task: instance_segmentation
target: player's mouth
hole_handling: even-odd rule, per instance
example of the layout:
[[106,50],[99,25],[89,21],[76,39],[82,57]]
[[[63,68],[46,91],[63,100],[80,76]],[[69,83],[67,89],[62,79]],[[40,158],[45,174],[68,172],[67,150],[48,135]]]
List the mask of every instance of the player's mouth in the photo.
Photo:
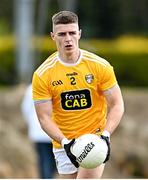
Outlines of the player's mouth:
[[64,47],[68,50],[72,49],[73,46],[71,45],[67,45]]

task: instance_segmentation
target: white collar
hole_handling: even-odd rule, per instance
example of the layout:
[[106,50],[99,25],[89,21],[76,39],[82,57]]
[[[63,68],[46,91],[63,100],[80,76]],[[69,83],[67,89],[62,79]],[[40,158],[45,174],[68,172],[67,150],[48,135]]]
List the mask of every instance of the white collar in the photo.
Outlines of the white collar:
[[81,61],[82,57],[82,51],[80,49],[80,55],[78,59],[75,63],[70,63],[64,62],[59,56],[59,52],[58,54],[58,58],[59,62],[65,66],[74,66],[78,65]]

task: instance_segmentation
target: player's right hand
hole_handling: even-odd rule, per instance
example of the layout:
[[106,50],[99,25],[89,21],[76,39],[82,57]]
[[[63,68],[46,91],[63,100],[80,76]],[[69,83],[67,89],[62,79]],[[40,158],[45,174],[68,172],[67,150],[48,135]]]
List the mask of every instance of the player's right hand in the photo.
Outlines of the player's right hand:
[[70,151],[72,145],[74,144],[75,140],[76,139],[69,140],[66,138],[64,138],[61,143],[65,150],[67,155],[72,163],[77,169],[79,166],[78,162],[76,161],[76,157],[71,153],[71,149]]

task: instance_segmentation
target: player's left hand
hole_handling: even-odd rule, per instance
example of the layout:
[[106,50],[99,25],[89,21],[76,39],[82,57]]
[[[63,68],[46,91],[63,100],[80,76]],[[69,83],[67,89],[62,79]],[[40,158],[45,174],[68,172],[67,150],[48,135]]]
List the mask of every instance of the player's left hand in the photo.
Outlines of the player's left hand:
[[77,169],[79,166],[78,161],[77,163],[76,158],[71,152],[71,146],[74,144],[75,140],[76,139],[73,139],[70,141],[65,138],[65,139],[62,140],[62,146],[63,146],[65,150],[67,155],[72,163]]
[[110,141],[109,137],[102,134],[102,135],[99,136],[104,140],[105,140],[106,143],[108,147],[108,150],[107,155],[103,163],[105,163],[109,160],[110,156],[111,149],[110,146]]

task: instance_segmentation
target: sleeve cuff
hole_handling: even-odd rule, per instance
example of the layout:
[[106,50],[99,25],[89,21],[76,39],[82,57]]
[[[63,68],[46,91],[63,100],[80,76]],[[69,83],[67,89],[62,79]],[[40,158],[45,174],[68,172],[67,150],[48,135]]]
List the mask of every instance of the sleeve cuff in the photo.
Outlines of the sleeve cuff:
[[110,138],[110,133],[106,130],[105,129],[102,133],[102,135],[103,135]]
[[64,147],[64,145],[69,143],[69,140],[67,138],[63,138],[61,142],[62,147]]

